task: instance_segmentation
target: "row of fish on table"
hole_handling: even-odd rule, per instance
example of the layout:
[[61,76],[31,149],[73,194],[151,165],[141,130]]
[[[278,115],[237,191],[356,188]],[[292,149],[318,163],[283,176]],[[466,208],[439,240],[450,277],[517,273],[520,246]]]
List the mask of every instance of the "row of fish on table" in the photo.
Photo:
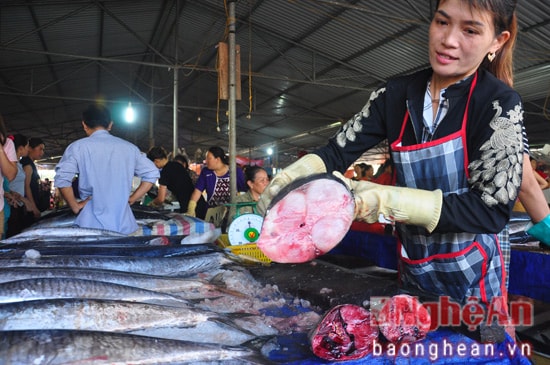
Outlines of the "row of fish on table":
[[33,228],[0,243],[0,364],[147,364],[224,363],[247,364],[268,363],[268,338],[293,331],[308,331],[320,318],[314,310],[305,310],[291,318],[277,317],[266,314],[266,308],[286,306],[297,300],[281,294],[276,286],[259,284],[246,268],[249,264],[212,244],[180,245],[181,237],[163,236],[122,236],[112,232],[61,226]]

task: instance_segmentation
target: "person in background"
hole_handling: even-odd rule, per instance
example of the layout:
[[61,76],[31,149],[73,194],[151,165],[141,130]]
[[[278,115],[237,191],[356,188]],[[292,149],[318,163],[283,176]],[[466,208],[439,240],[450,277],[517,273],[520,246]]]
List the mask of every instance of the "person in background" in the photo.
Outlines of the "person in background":
[[174,156],[174,161],[180,163],[185,169],[188,173],[192,180],[193,184],[194,185],[195,185],[197,180],[198,180],[198,175],[195,171],[190,169],[189,166],[188,158],[181,154],[177,154],[179,155]]
[[530,165],[536,180],[539,186],[542,190],[549,188],[549,184],[537,169],[537,160],[532,157],[530,157]]
[[[508,316],[504,263],[497,235],[507,224],[520,189],[523,157],[523,110],[520,95],[511,88],[513,77],[513,48],[517,33],[516,0],[439,0],[429,28],[429,59],[431,68],[391,80],[373,92],[363,109],[348,121],[328,144],[288,166],[274,178],[262,195],[258,206],[263,212],[275,194],[293,180],[316,173],[333,172],[341,177],[353,191],[355,199],[355,219],[374,223],[380,214],[395,221],[399,240],[399,278],[402,291],[429,301],[444,297],[463,305],[474,299],[487,310],[490,306],[493,315]],[[387,138],[395,171],[396,187],[350,180],[338,175],[362,154]],[[463,327],[468,335],[483,342],[501,342],[505,340],[505,322],[485,318],[474,330]]]
[[180,206],[179,212],[186,212],[190,196],[194,190],[194,185],[187,171],[182,164],[177,162],[168,160],[168,155],[163,147],[153,147],[148,151],[147,156],[155,165],[160,171],[159,185],[157,197],[151,202],[153,206],[162,206],[166,198],[167,190],[171,191],[178,201]]
[[[258,166],[248,166],[244,171],[247,184],[249,188],[246,193],[237,195],[233,203],[257,202],[270,181],[266,170]],[[236,205],[232,205],[229,212],[228,225],[231,223],[237,213]],[[238,212],[239,214],[252,213],[256,210],[251,206],[242,206]]]
[[3,230],[1,237],[1,239],[5,239],[6,238],[6,234],[8,227],[8,223],[9,219],[11,216],[11,207],[8,200],[8,197],[10,193],[9,188],[9,181],[7,177],[3,177],[4,202],[4,206],[3,213],[4,213]]
[[[132,233],[139,228],[130,206],[143,197],[158,179],[160,175],[158,168],[133,144],[110,134],[112,123],[109,110],[103,106],[91,105],[82,113],[82,126],[87,137],[83,138],[72,143],[68,146],[55,169],[54,183],[72,211],[76,214],[75,224],[81,227],[103,229],[128,234]],[[82,201],[77,201],[74,195],[72,185],[74,177],[78,174],[79,179],[78,186]],[[132,193],[132,181],[134,176],[141,179],[139,186]]]
[[546,171],[545,173],[545,164],[541,161],[536,161],[535,167],[534,168],[537,173],[545,180],[547,181],[550,179]]
[[393,185],[393,164],[390,158],[389,157],[379,168],[379,170],[375,176],[372,180],[372,182],[383,185]]
[[16,176],[9,184],[9,191],[6,195],[11,208],[11,212],[6,233],[6,237],[10,237],[19,233],[28,226],[29,222],[32,222],[32,211],[33,207],[30,200],[25,197],[25,185],[26,175],[20,160],[28,155],[28,141],[27,137],[21,134],[15,134],[13,138],[17,159],[17,172]]
[[34,217],[28,216],[30,221],[26,223],[29,225],[41,217],[41,211],[46,209],[40,210],[39,204],[40,177],[34,161],[38,160],[43,157],[45,149],[45,144],[41,138],[33,137],[29,138],[28,156],[22,157],[20,161],[26,174],[25,183],[25,197],[30,200],[33,216]]
[[[195,186],[198,179],[198,174],[193,170],[189,168],[189,163],[187,157],[182,154],[178,154],[174,157],[174,161],[178,162],[184,167],[189,174],[193,183],[193,186]],[[203,219],[205,218],[208,207],[208,205],[202,193],[197,201],[197,205],[195,209],[195,214],[197,218]]]
[[[204,190],[206,192],[206,200],[209,207],[214,207],[225,204],[230,202],[230,176],[229,163],[223,149],[217,146],[211,146],[206,153],[206,166],[202,169],[188,204],[187,215],[196,216],[196,209],[198,201]],[[237,180],[237,191],[246,191],[247,188],[243,171],[238,167],[236,172]]]
[[[4,176],[9,181],[13,180],[17,173],[17,165],[16,167],[17,157],[13,140],[8,137],[6,128],[3,117],[0,114],[0,144],[2,147],[0,150],[0,178],[4,183]],[[3,184],[0,187],[0,222],[4,222],[4,213],[5,204]],[[0,236],[4,237],[5,231],[5,224],[0,224]]]
[[356,175],[354,179],[358,181],[361,180],[369,181],[373,179],[374,171],[373,166],[365,163],[359,163],[354,166],[354,170]]

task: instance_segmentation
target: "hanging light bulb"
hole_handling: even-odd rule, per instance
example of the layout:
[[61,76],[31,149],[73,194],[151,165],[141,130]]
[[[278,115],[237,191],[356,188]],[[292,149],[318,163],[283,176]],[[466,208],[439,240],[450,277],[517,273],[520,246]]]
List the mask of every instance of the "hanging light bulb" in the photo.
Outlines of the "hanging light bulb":
[[135,111],[132,106],[131,102],[129,102],[127,107],[125,111],[125,118],[126,122],[131,123],[133,123],[135,120],[136,114],[135,116]]

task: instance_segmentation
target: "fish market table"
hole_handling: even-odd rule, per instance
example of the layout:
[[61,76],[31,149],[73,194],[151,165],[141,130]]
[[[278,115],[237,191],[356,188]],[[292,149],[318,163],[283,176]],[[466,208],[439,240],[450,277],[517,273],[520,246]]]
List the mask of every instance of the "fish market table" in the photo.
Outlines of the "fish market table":
[[[521,355],[519,344],[516,348],[509,337],[503,344],[486,347],[465,336],[448,329],[439,329],[429,333],[426,339],[403,348],[393,347],[380,343],[376,350],[364,358],[342,362],[338,361],[330,362],[314,356],[311,351],[308,333],[298,332],[279,336],[270,343],[272,348],[268,358],[276,363],[287,364],[434,364],[462,364],[466,361],[470,364],[531,364],[527,358]],[[312,306],[323,312],[339,304],[347,304],[366,305],[371,296],[392,296],[398,293],[397,280],[381,276],[366,274],[319,259],[311,262],[300,264],[273,264],[249,269],[252,275],[260,282],[278,286],[280,292],[286,292],[304,301],[309,301]],[[278,316],[285,316],[284,312],[272,313]]]

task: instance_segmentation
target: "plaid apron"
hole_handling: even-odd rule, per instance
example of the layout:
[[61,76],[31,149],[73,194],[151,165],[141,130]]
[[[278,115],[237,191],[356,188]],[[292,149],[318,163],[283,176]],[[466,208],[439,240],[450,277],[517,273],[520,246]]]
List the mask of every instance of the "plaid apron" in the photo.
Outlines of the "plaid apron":
[[[400,279],[404,289],[436,296],[448,296],[463,304],[471,295],[479,298],[480,302],[488,304],[493,297],[505,295],[503,262],[497,237],[493,234],[451,233],[434,233],[430,235],[424,228],[401,224],[396,224],[401,239],[398,245]],[[392,156],[394,160],[396,173],[396,185],[428,190],[442,189],[444,196],[453,193],[463,193],[468,191],[468,160],[466,144],[466,130],[468,107],[477,79],[477,73],[471,85],[460,131],[443,138],[414,145],[402,146],[402,136],[409,119],[409,113],[405,114],[400,136],[392,145]]]

